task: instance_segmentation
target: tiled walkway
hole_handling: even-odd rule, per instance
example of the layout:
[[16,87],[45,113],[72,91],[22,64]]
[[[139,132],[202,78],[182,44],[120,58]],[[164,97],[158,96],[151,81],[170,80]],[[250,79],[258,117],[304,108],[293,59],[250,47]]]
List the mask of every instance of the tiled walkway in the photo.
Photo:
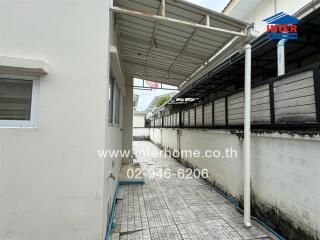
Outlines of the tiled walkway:
[[[151,177],[145,176],[146,183],[142,185],[125,185],[121,186],[120,192],[122,200],[118,200],[116,206],[116,226],[113,230],[114,234],[112,239],[155,239],[159,240],[166,239],[172,240],[177,239],[222,239],[226,240],[233,239],[269,239],[265,233],[256,226],[248,229],[243,226],[243,217],[230,202],[199,179],[193,178],[189,179],[176,176],[172,176],[168,179],[159,177]],[[184,167],[170,157],[154,158],[141,158],[134,160],[140,163],[142,168],[145,173],[149,171],[170,168],[172,174],[177,173],[179,169]],[[150,142],[140,142],[134,142],[134,151],[141,151],[154,150],[161,151],[157,147]]]

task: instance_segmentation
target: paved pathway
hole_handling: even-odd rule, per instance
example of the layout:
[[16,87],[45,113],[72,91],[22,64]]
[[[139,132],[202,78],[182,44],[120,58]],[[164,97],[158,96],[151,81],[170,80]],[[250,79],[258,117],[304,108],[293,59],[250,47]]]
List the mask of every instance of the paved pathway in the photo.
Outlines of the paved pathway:
[[[145,176],[146,183],[142,185],[125,185],[121,186],[120,193],[124,198],[117,201],[116,210],[116,227],[113,232],[119,232],[113,235],[113,239],[139,239],[144,240],[155,239],[159,240],[166,239],[170,240],[179,239],[210,239],[215,240],[222,239],[226,240],[237,239],[269,239],[265,233],[257,226],[248,229],[243,226],[243,218],[241,214],[237,212],[235,208],[231,203],[201,180],[194,178],[189,179],[176,176],[172,176],[168,179],[158,176]],[[164,169],[169,168],[172,174],[177,173],[179,169],[186,169],[170,157],[154,158],[156,157],[140,157],[134,161],[139,162],[144,172],[159,172],[159,169]],[[134,151],[162,151],[150,142],[139,141],[133,143]]]

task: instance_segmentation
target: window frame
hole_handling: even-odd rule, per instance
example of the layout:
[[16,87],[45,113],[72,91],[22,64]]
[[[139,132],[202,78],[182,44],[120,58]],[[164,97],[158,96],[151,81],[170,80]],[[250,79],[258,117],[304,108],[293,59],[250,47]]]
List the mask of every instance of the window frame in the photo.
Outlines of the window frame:
[[122,107],[122,96],[120,88],[116,79],[110,75],[109,87],[110,91],[108,91],[109,96],[109,100],[108,107],[109,105],[108,114],[108,126],[111,127],[120,128],[122,123],[121,115]]
[[108,95],[108,108],[109,106],[108,113],[108,124],[109,126],[113,126],[114,120],[114,92],[115,78],[113,78],[110,74],[109,82]]
[[118,127],[120,126],[120,107],[121,101],[120,103],[121,94],[120,90],[117,83],[116,82],[114,89],[114,93],[113,95],[114,97],[113,116],[114,117],[113,126]]
[[39,93],[39,86],[40,84],[39,77],[33,76],[34,77],[26,76],[16,76],[0,75],[0,79],[12,80],[13,81],[15,80],[32,81],[32,87],[31,102],[30,119],[28,120],[1,120],[0,118],[0,128],[37,128],[38,116]]

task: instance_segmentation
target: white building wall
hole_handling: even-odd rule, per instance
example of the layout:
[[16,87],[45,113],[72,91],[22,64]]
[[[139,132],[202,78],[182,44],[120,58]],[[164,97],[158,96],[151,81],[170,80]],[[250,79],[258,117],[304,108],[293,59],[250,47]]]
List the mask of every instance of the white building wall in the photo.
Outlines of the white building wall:
[[[273,212],[279,215],[270,217],[277,217],[291,224],[296,228],[300,228],[314,236],[319,236],[320,228],[320,211],[319,207],[320,197],[320,189],[316,187],[320,185],[320,165],[318,159],[320,152],[320,136],[296,135],[273,133],[252,134],[252,190],[255,207]],[[174,149],[175,142],[179,143],[179,140],[174,138],[177,134],[178,129],[159,129],[155,128],[151,130],[151,140],[159,144],[159,139],[162,139],[161,147],[168,147],[173,150],[200,150],[202,157],[206,150],[219,150],[224,157],[217,158],[199,157],[200,158],[185,157],[181,160],[194,167],[202,169],[206,168],[209,172],[209,180],[224,191],[241,201],[243,194],[243,160],[241,151],[243,142],[242,138],[237,134],[232,134],[229,132],[221,130],[211,130],[181,129],[180,144]],[[237,158],[226,158],[225,149],[231,147],[238,152]]]
[[107,94],[108,84],[108,55],[109,1],[101,0],[68,1],[62,0],[49,1],[37,0],[29,1],[12,0],[0,2],[0,54],[6,56],[41,59],[49,63],[50,73],[40,79],[40,87],[38,125],[37,129],[0,129],[0,240],[55,240],[104,239],[108,205],[110,206],[116,182],[106,176],[112,169],[116,176],[120,161],[113,162],[108,159],[104,162],[98,157],[97,150],[107,147],[116,148],[122,147],[120,130],[107,128],[108,98]]
[[142,127],[141,128],[145,127],[145,120],[144,115],[140,114],[134,114],[133,117],[133,126],[134,128],[138,128]]

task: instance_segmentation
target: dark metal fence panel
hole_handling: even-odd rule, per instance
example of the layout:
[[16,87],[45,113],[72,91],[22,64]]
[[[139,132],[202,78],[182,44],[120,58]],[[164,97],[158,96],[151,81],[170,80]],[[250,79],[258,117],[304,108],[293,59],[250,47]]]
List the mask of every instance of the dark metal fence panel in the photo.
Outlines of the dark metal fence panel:
[[189,108],[189,125],[191,126],[195,126],[195,108],[191,108],[190,110]]
[[184,112],[181,108],[179,111],[179,127],[184,127]]
[[244,121],[243,119],[244,115],[244,93],[242,92],[240,92],[229,96],[228,101],[228,115],[229,113],[228,119],[229,125],[242,125]]
[[229,125],[228,118],[228,95],[225,99],[225,125],[228,126]]
[[272,126],[275,125],[275,118],[274,101],[274,84],[273,86],[274,81],[272,80],[270,81],[269,82],[269,95],[270,111],[270,122]]
[[269,84],[266,84],[259,86],[252,89],[251,96],[251,120],[252,124],[269,124],[271,123],[270,118],[270,105],[269,88]]
[[315,103],[313,71],[309,71],[303,72],[283,79],[280,81],[274,81],[274,96],[275,118],[276,124],[306,123],[316,123],[316,112]]
[[[251,120],[253,128],[273,128],[277,129],[291,127],[297,128],[320,127],[320,74],[319,65],[313,65],[296,70],[277,78],[269,79],[267,83],[257,85],[252,88],[251,97]],[[212,102],[208,102],[198,106],[186,109],[181,109],[180,111],[161,118],[154,119],[152,126],[157,127],[190,127],[237,128],[243,126],[244,108],[244,92],[237,92],[225,98],[217,99]]]
[[202,111],[203,105],[198,105],[196,108],[196,126],[202,126],[203,124],[203,123],[202,120],[203,122],[202,116],[203,118],[203,113]]
[[314,84],[315,98],[316,110],[316,114],[317,122],[320,126],[320,68],[314,68],[313,70]]
[[178,120],[179,113],[176,113],[172,114],[172,127],[178,127],[179,125],[179,118]]
[[184,126],[189,126],[189,110],[185,110],[184,112],[183,110],[184,118]]
[[214,106],[214,101],[211,102],[212,106],[212,126],[214,126],[215,120],[214,110],[215,104]]
[[156,128],[157,127],[161,127],[161,118],[156,118],[154,122],[156,123],[154,124]]
[[214,125],[226,125],[225,108],[225,98],[223,98],[214,101],[214,114],[215,118],[214,121]]
[[212,102],[209,103],[205,104],[204,105],[204,126],[212,126]]
[[172,125],[170,126],[175,127],[176,125],[176,114],[172,114]]

